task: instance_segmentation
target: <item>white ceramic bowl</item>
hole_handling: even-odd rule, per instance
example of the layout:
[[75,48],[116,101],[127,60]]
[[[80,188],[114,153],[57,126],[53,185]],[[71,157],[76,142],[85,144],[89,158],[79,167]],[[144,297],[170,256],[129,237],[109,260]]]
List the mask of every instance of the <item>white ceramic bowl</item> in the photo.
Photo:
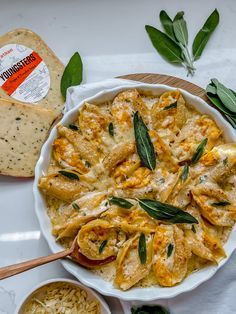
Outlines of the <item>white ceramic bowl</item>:
[[51,279],[43,282],[39,284],[30,290],[23,298],[17,307],[14,314],[21,314],[21,310],[22,310],[27,301],[29,301],[33,293],[35,293],[38,289],[47,285],[51,283],[61,282],[64,283],[70,283],[86,291],[88,295],[91,299],[97,300],[100,304],[101,310],[101,314],[111,314],[110,310],[107,304],[102,297],[95,292],[89,288],[83,285],[77,281],[63,278],[57,278],[55,279]]
[[[223,260],[216,266],[210,266],[193,273],[186,278],[183,282],[176,286],[168,288],[158,287],[150,287],[144,288],[136,287],[126,291],[122,291],[113,287],[112,283],[107,282],[87,269],[81,267],[70,261],[62,261],[63,266],[83,283],[105,295],[117,297],[124,300],[135,300],[148,301],[158,299],[170,298],[193,289],[213,276],[219,268],[225,264],[236,247],[236,228],[234,228],[224,248],[228,257]],[[48,139],[43,146],[41,151],[41,155],[36,166],[34,188],[33,188],[35,200],[35,208],[42,231],[51,249],[54,253],[60,251],[62,248],[55,240],[51,233],[51,226],[49,218],[47,214],[45,202],[44,198],[37,186],[39,178],[46,173],[50,160],[52,144],[57,135],[56,127],[54,127]],[[151,84],[138,84],[131,87],[124,83],[122,86],[104,90],[78,104],[75,108],[65,114],[60,123],[67,125],[75,120],[79,108],[86,101],[94,103],[99,103],[113,99],[117,93],[129,88],[136,88],[145,91],[151,91],[155,96],[167,91],[175,89],[165,85]],[[190,104],[197,108],[199,112],[207,114],[213,117],[220,128],[223,130],[226,141],[231,142],[236,142],[236,133],[229,123],[225,121],[219,112],[211,107],[200,98],[180,89],[186,101]]]

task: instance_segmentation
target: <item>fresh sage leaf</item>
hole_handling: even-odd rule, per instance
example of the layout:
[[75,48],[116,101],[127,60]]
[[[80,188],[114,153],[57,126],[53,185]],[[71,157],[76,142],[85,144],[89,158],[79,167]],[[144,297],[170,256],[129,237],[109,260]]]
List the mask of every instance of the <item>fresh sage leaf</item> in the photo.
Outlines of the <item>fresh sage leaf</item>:
[[227,120],[231,123],[231,124],[236,130],[236,118],[232,116],[226,115]]
[[188,33],[186,21],[184,19],[182,14],[182,17],[175,19],[173,23],[173,27],[176,39],[182,44],[186,47],[187,47],[188,43]]
[[193,224],[191,230],[195,233],[196,233],[196,229],[194,225]]
[[171,255],[173,251],[174,247],[174,245],[170,243],[167,248],[167,257],[168,259]]
[[70,125],[68,127],[72,130],[78,131],[79,129],[76,125],[72,124],[68,124]]
[[109,122],[108,129],[110,136],[112,136],[113,138],[114,134],[114,126],[112,122],[110,124]]
[[181,11],[177,12],[177,14],[175,16],[173,21],[176,21],[183,18],[184,14],[184,12],[182,11]]
[[177,101],[176,101],[171,104],[163,108],[163,110],[167,110],[175,108],[177,108]]
[[144,234],[142,232],[139,238],[138,251],[141,264],[145,264],[147,259],[146,244],[146,239]]
[[78,204],[74,203],[72,203],[72,207],[77,210],[81,209],[80,208]]
[[149,25],[146,25],[145,28],[155,49],[157,50],[159,54],[170,62],[175,63],[179,63],[180,65],[183,61],[182,55],[182,51],[178,44],[174,41],[167,35],[159,30]]
[[217,94],[214,94],[209,91],[214,89],[212,89],[207,87],[208,88],[207,93],[206,93],[209,100],[221,111],[227,115],[231,116],[236,118],[236,114],[231,111],[227,109],[220,99]]
[[218,201],[220,202],[215,202],[210,205],[214,206],[226,206],[232,204],[230,202],[226,201]]
[[206,137],[205,139],[203,139],[201,143],[198,146],[191,160],[191,163],[195,164],[196,163],[197,163],[202,156],[204,152],[204,150],[208,140]]
[[101,244],[99,248],[99,254],[101,254],[105,248],[105,246],[106,246],[108,241],[106,240],[104,240]]
[[154,170],[156,166],[156,156],[153,144],[150,138],[147,127],[140,116],[139,117],[138,110],[134,115],[133,119],[135,138],[137,151],[141,161],[143,165],[151,170]]
[[110,198],[109,201],[112,204],[118,206],[122,208],[130,209],[133,205],[132,203],[122,198],[114,197],[114,196]]
[[164,29],[166,34],[173,40],[176,41],[176,38],[174,32],[173,26],[173,22],[166,12],[163,10],[162,10],[159,15],[161,23]]
[[83,66],[81,58],[78,52],[76,52],[71,58],[66,66],[61,79],[61,93],[65,100],[66,98],[66,93],[67,89],[71,86],[79,85],[82,81],[83,71]]
[[140,307],[136,308],[132,307],[131,310],[131,314],[170,314],[170,312],[166,309],[163,307],[159,305],[143,305]]
[[228,109],[234,113],[236,113],[236,98],[235,94],[231,90],[226,87],[216,79],[212,79],[211,81],[214,85],[216,88],[217,94],[220,99],[224,105]]
[[199,59],[209,39],[219,23],[219,14],[217,10],[218,9],[215,9],[208,18],[201,29],[197,34],[193,42],[192,49],[192,53],[194,61],[195,60]]
[[58,172],[65,177],[66,177],[72,180],[79,180],[79,177],[76,173],[67,171],[65,170],[59,170]]
[[147,199],[138,199],[139,204],[141,208],[145,210],[149,215],[150,216],[158,220],[165,221],[173,223],[198,223],[197,219],[187,212],[186,212],[179,208],[169,204],[160,202],[155,200]]
[[189,173],[189,165],[187,164],[185,164],[183,170],[182,175],[181,173],[181,178],[182,182],[186,181],[188,177]]

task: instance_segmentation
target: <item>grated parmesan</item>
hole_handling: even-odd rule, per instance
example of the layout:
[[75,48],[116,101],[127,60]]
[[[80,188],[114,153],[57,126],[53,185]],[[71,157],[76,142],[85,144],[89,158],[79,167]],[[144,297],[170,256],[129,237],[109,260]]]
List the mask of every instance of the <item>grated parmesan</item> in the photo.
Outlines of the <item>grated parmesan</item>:
[[86,313],[91,314],[101,314],[100,306],[99,302],[89,297],[86,291],[77,286],[70,283],[62,282],[54,282],[56,283],[51,283],[36,290],[29,300],[23,307],[21,314],[82,314]]

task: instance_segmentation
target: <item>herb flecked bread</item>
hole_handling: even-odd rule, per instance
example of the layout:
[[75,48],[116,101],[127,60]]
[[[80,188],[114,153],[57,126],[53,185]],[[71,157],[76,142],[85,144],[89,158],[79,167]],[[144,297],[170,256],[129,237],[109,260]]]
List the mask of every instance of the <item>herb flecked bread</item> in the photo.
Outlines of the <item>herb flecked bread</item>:
[[[25,46],[30,48],[38,53],[44,61],[49,69],[51,84],[50,88],[46,96],[36,104],[41,107],[52,110],[58,115],[60,114],[62,110],[64,105],[64,101],[60,91],[60,83],[62,75],[64,70],[64,66],[54,53],[38,35],[32,31],[24,28],[11,31],[0,37],[0,48],[8,44],[21,44]],[[7,94],[4,90],[0,88],[0,99],[8,99],[13,101],[13,98],[7,95]]]
[[50,110],[27,104],[0,99],[0,174],[21,177],[30,177],[34,176],[34,168],[36,163],[42,146],[47,136],[51,126],[56,117],[56,114]]

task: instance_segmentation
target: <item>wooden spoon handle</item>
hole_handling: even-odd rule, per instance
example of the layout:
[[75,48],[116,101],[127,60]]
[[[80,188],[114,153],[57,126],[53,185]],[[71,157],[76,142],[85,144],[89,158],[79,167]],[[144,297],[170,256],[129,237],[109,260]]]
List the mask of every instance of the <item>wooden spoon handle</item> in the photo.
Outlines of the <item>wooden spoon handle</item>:
[[0,280],[6,278],[10,277],[17,274],[21,273],[25,271],[36,267],[62,258],[67,256],[71,254],[73,250],[73,248],[69,248],[69,249],[53,254],[43,257],[41,257],[27,261],[20,263],[0,268]]

